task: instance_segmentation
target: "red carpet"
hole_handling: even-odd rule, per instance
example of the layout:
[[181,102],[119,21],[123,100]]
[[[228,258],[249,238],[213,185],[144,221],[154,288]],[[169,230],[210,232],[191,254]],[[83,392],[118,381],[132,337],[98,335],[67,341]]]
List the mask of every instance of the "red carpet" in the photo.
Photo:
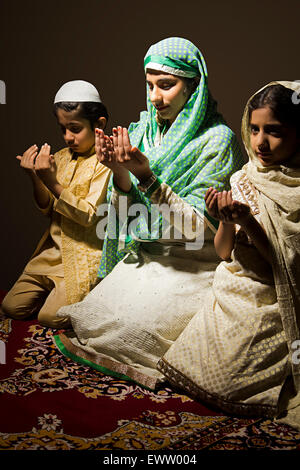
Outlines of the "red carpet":
[[197,402],[167,386],[162,387],[154,393],[132,383],[110,377],[88,367],[74,362],[60,353],[53,340],[53,336],[57,331],[41,327],[35,320],[25,321],[13,321],[6,319],[0,322],[0,339],[6,344],[6,364],[0,364],[0,403],[1,411],[0,434],[0,450],[168,450],[172,451],[217,450],[222,449],[237,450],[262,449],[267,450],[300,449],[300,434],[287,426],[274,423],[270,420],[241,418],[226,416],[215,410],[208,409],[204,404]]

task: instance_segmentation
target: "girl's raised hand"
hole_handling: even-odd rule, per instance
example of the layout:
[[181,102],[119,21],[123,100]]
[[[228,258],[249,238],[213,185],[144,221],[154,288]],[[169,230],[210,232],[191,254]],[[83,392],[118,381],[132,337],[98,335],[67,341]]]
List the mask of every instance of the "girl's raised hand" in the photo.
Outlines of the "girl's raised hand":
[[218,209],[218,192],[215,188],[210,187],[207,191],[204,198],[206,205],[206,209],[209,215],[217,220],[220,220],[220,215]]
[[37,145],[33,145],[27,149],[23,154],[23,156],[19,155],[16,157],[20,162],[20,166],[26,170],[27,171],[31,172],[35,172],[35,159],[38,153],[38,149]]
[[251,214],[250,207],[246,204],[244,204],[238,201],[233,201],[232,204],[232,217],[233,223],[236,223],[242,226],[250,220]]
[[242,226],[246,222],[247,222],[251,214],[249,206],[238,201],[232,200],[232,191],[223,191],[219,192],[213,188],[209,188],[205,196],[206,209],[209,215],[216,219],[225,223],[234,224],[236,223]]
[[232,199],[232,191],[223,191],[218,194],[218,209],[220,216],[220,220],[226,223],[233,224],[238,224],[242,226],[249,218],[251,215],[250,208],[248,205]]

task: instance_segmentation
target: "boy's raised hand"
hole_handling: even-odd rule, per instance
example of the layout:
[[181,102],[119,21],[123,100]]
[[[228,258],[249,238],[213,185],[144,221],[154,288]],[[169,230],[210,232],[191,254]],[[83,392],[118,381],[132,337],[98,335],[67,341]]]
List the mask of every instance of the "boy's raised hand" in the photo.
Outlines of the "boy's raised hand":
[[50,155],[51,146],[46,143],[42,145],[41,149],[36,158],[35,163],[35,169],[38,175],[43,179],[43,175],[46,174],[55,174],[56,176],[56,166],[53,155],[51,153]]
[[37,175],[48,188],[51,192],[55,193],[56,190],[59,185],[56,176],[56,170],[57,170],[55,161],[53,156],[50,152],[51,148],[46,142],[41,148],[41,149],[35,160],[35,171]]
[[37,145],[33,145],[27,149],[23,154],[22,156],[20,155],[19,154],[16,158],[20,161],[20,166],[29,172],[35,172],[35,159],[38,153],[38,149]]

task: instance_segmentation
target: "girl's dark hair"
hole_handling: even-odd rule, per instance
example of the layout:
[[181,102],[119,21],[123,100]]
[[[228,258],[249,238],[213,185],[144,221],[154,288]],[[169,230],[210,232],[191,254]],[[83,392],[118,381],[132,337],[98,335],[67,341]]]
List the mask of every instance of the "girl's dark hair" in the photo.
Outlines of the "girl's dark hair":
[[76,110],[81,118],[87,119],[90,123],[92,130],[94,125],[100,117],[105,117],[107,122],[109,117],[106,107],[103,103],[93,102],[60,102],[54,104],[54,113],[57,117],[57,110],[62,109],[68,112],[74,111]]
[[265,88],[253,97],[249,104],[249,118],[251,118],[252,111],[267,106],[271,108],[278,121],[289,126],[295,127],[300,135],[300,105],[296,104],[293,98],[294,91],[280,84],[274,84]]

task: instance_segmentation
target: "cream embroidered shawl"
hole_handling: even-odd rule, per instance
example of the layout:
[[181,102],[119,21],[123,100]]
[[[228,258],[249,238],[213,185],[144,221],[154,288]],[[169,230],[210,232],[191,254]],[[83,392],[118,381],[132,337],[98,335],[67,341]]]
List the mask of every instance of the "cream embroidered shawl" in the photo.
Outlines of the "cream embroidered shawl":
[[[284,412],[285,416],[282,421],[292,425],[300,429],[300,364],[295,355],[295,348],[299,347],[300,305],[300,219],[300,151],[296,153],[287,165],[282,165],[264,169],[259,163],[250,146],[250,140],[248,110],[249,99],[245,109],[242,122],[242,137],[251,162],[245,166],[249,180],[255,182],[255,186],[259,193],[259,203],[262,219],[273,249],[273,261],[272,265],[279,307],[288,345],[292,372],[292,376],[286,398],[287,405],[283,404],[283,409],[285,406],[292,411]],[[298,101],[298,96],[300,92],[300,83],[296,81],[274,81],[265,86],[280,84],[295,91],[295,106]]]
[[[273,258],[272,266],[281,319],[288,348],[288,361],[291,374],[291,388],[285,390],[283,406],[289,401],[288,408],[295,407],[299,404],[300,388],[299,374],[300,366],[293,358],[295,342],[299,337],[300,310],[299,305],[299,286],[300,274],[299,270],[300,230],[299,210],[300,204],[300,152],[291,159],[288,166],[279,165],[266,168],[262,167],[250,147],[250,138],[248,114],[248,107],[249,99],[244,114],[242,124],[242,134],[244,142],[250,161],[242,168],[251,184],[255,187],[257,194],[261,221],[266,230],[272,246]],[[158,367],[170,379],[174,376],[180,379],[180,370],[176,369],[176,343],[170,349],[163,360],[159,362]],[[187,348],[192,347],[193,328],[188,325],[183,333],[184,341]],[[294,417],[290,418],[291,412],[285,422],[300,427],[300,418],[296,407],[293,411]],[[300,83],[290,82],[271,82],[279,83],[298,92],[300,91]],[[199,391],[203,384],[194,382],[192,386]],[[184,370],[192,370],[194,366],[191,362]],[[296,398],[290,400],[292,393],[296,394]],[[177,341],[179,346],[182,341],[179,337]],[[243,398],[241,395],[238,403],[242,403]],[[282,375],[282,386],[286,376]],[[219,397],[215,395],[216,405]],[[214,374],[213,370],[207,373]],[[187,356],[184,362],[188,362]]]

